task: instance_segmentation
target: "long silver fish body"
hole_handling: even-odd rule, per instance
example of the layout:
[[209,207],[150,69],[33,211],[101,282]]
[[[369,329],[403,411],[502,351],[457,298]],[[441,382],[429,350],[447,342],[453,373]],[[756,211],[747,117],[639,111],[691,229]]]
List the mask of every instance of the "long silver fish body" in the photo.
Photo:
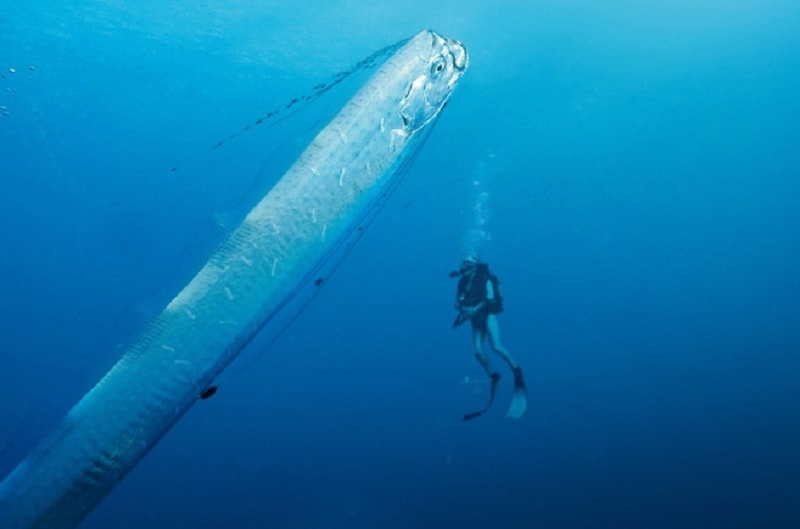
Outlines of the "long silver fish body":
[[465,46],[426,29],[410,39],[391,56],[317,136],[275,186],[259,202],[189,282],[128,348],[113,368],[71,409],[60,426],[0,483],[0,526],[4,529],[54,528],[67,529],[78,524],[197,400],[199,396],[278,311],[316,277],[316,273],[364,225],[393,184],[450,97],[468,64]]

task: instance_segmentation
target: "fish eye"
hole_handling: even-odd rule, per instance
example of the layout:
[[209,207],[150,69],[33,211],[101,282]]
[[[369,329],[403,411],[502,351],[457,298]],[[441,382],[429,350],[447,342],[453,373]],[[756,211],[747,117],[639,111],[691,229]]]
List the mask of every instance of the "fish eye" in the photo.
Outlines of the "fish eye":
[[446,66],[446,61],[440,57],[432,63],[431,71],[432,75],[436,75],[440,73],[445,70]]

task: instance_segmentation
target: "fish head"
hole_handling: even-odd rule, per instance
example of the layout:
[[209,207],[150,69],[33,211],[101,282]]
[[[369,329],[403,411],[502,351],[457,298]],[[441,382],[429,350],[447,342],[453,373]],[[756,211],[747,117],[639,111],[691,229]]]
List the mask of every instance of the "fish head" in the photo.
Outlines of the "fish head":
[[406,132],[410,134],[421,129],[437,117],[446,104],[449,98],[468,66],[468,58],[465,46],[458,41],[443,37],[432,31],[426,31],[416,37],[420,42],[418,50],[420,60],[419,73],[409,84],[405,95],[400,101],[400,112]]

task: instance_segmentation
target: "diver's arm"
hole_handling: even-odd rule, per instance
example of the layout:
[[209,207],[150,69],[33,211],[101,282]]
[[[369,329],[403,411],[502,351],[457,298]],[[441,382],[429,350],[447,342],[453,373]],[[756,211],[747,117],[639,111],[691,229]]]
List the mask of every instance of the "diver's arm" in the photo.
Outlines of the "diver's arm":
[[470,318],[485,308],[492,305],[494,302],[494,289],[491,280],[487,279],[486,290],[486,297],[478,303],[470,306],[463,304],[463,300],[457,296],[456,303],[456,310],[457,310],[465,314]]
[[485,308],[491,306],[494,302],[494,293],[493,286],[490,280],[487,280],[486,291],[486,295],[485,299],[478,303],[472,306],[463,308],[462,307],[462,311],[466,312],[470,317],[478,313]]

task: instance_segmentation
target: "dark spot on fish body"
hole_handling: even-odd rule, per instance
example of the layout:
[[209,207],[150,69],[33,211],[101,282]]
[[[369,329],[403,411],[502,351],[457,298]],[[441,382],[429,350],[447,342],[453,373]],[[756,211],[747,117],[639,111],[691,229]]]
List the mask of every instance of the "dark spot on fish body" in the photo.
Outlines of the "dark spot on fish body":
[[324,282],[324,279],[322,278],[318,278],[314,280],[314,285],[318,287],[322,286]]
[[210,386],[204,390],[200,393],[199,397],[201,400],[205,400],[211,397],[216,394],[218,390],[218,386]]

